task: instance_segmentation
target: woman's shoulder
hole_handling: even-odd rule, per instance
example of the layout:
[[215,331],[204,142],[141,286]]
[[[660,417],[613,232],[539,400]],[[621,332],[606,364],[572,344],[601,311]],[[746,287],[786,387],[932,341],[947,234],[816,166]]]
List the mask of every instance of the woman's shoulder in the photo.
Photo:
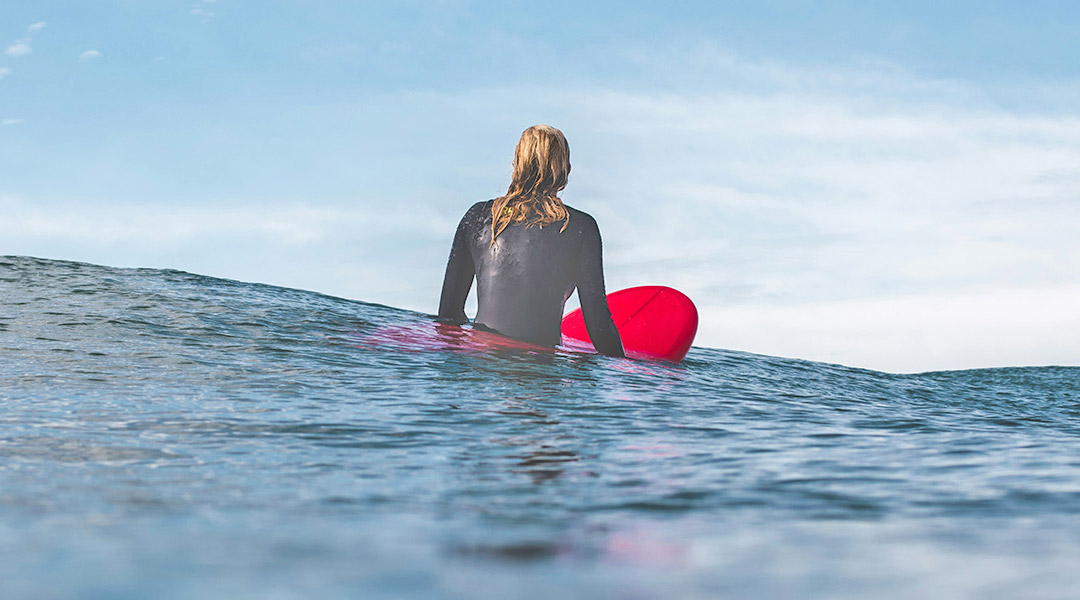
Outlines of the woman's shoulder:
[[493,200],[475,202],[465,213],[462,219],[463,221],[468,220],[472,221],[483,220],[486,215],[491,215],[491,207],[493,203]]
[[489,200],[485,201],[480,201],[475,203],[468,209],[467,213],[473,213],[480,212],[486,210],[490,212],[491,207],[493,204],[494,200]]

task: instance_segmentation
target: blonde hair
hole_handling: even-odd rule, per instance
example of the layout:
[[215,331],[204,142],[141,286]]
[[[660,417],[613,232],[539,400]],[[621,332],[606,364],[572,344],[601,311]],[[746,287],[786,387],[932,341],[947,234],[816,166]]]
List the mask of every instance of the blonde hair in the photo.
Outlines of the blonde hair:
[[570,168],[570,155],[568,143],[560,130],[547,125],[536,125],[524,130],[515,148],[513,178],[506,194],[494,200],[492,207],[492,245],[499,234],[510,224],[523,223],[528,227],[545,225],[564,220],[560,233],[567,228],[570,217],[569,212],[557,195],[567,185]]

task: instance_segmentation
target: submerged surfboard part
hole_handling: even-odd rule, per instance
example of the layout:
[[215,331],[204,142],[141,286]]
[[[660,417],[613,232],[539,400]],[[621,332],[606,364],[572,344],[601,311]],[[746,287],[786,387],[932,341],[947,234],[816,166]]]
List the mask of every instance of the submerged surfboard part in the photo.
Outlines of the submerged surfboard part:
[[[620,334],[625,352],[631,358],[679,362],[685,357],[695,337],[698,325],[698,313],[695,305],[686,295],[672,288],[663,286],[641,286],[615,291],[606,296],[614,323]],[[595,352],[589,337],[582,312],[580,308],[566,315],[562,321],[562,345],[572,351]]]
[[[664,286],[642,286],[622,290],[608,294],[607,301],[627,357],[640,360],[679,362],[685,357],[693,341],[698,326],[698,313],[692,301],[679,291]],[[357,346],[372,348],[389,348],[410,352],[443,351],[475,353],[511,351],[596,353],[588,335],[581,309],[565,315],[561,323],[562,345],[556,349],[514,339],[492,332],[436,322],[424,322],[380,327],[357,340]]]
[[356,346],[373,349],[390,348],[396,350],[410,352],[444,351],[472,353],[482,353],[496,351],[526,351],[550,353],[556,349],[510,338],[497,333],[474,329],[470,326],[465,327],[432,321],[403,325],[394,325],[380,327],[356,340]]

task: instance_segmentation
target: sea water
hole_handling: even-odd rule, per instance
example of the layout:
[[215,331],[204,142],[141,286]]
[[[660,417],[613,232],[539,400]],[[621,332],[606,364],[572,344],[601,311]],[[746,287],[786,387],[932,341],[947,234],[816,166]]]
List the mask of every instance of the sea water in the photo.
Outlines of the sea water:
[[678,366],[579,354],[504,350],[434,351],[379,337],[383,330],[431,324],[429,315],[309,292],[154,269],[122,269],[24,257],[0,257],[0,595],[4,598],[816,598],[1068,598],[1080,593],[1080,367],[1010,368],[901,375],[696,346]]

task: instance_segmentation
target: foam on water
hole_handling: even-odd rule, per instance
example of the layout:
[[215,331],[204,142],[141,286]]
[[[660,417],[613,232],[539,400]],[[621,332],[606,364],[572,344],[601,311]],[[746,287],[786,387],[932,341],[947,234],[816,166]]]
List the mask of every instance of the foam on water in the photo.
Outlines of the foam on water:
[[427,327],[427,315],[302,291],[152,269],[121,269],[23,257],[0,257],[0,589],[5,597],[482,597],[1063,597],[1080,587],[1080,368],[1050,367],[897,375],[818,363],[696,347],[678,366],[586,355],[495,348],[472,352],[419,351],[376,336],[387,327]]

